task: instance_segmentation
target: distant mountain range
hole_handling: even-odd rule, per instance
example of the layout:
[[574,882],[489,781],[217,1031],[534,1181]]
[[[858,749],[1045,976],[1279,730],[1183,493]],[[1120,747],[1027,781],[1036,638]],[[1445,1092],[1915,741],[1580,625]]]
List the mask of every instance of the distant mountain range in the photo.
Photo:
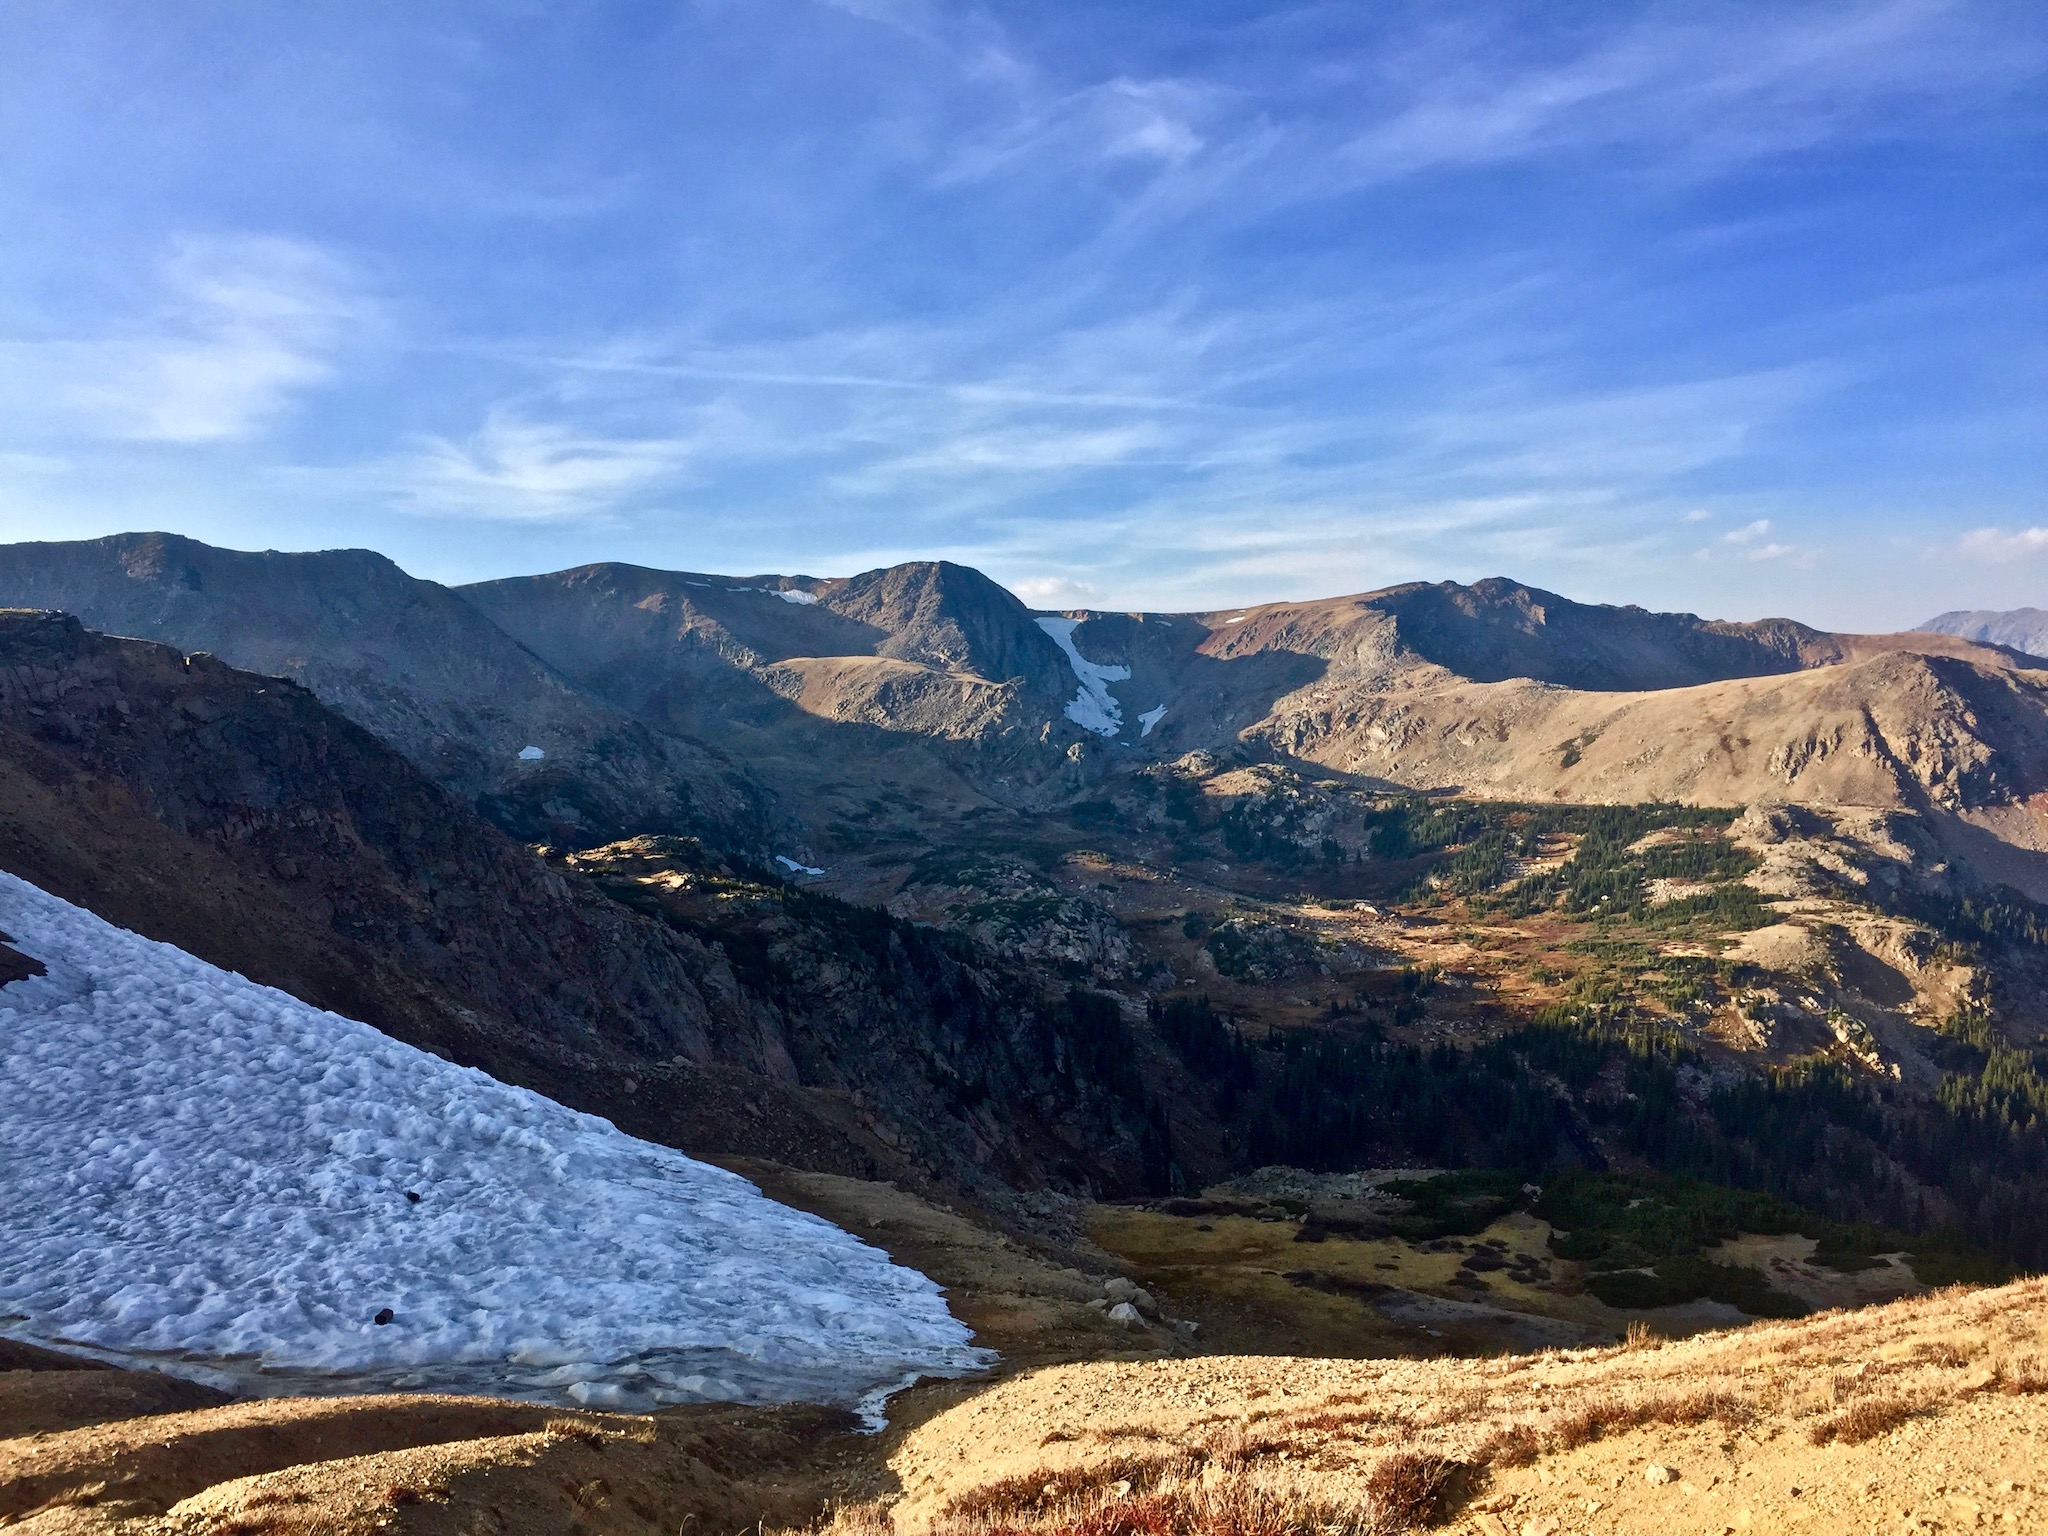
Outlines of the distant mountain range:
[[852,872],[963,817],[1073,805],[1118,771],[1195,752],[1308,765],[1394,786],[1540,801],[1847,804],[1925,811],[1951,830],[1954,850],[2048,895],[2048,871],[2030,868],[2048,836],[2031,805],[2048,783],[2047,679],[2027,659],[2024,616],[1945,615],[1925,633],[1841,636],[1782,619],[1742,624],[1582,603],[1507,580],[1406,585],[1360,595],[1201,613],[1035,612],[977,570],[922,561],[844,578],[668,572],[611,563],[449,589],[411,576],[372,551],[243,554],[160,533],[88,541],[0,546],[0,604],[66,610],[92,628],[216,654],[239,668],[294,678],[519,839],[576,847],[642,832],[689,830],[717,846]]
[[2030,607],[2004,611],[1978,610],[1956,610],[1940,614],[1920,626],[1921,630],[1952,635],[2007,647],[2036,656],[2048,655],[2048,611]]

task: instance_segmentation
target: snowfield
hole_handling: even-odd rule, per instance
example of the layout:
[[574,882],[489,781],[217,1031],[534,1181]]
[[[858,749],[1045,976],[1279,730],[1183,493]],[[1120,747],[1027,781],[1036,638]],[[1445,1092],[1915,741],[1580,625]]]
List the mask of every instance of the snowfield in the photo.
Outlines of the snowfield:
[[1120,733],[1123,723],[1121,706],[1108,690],[1108,683],[1129,680],[1133,674],[1128,666],[1095,664],[1080,655],[1072,635],[1080,621],[1062,617],[1041,617],[1035,622],[1064,652],[1080,684],[1079,693],[1063,708],[1065,716],[1081,727],[1106,737],[1114,737]]
[[265,1393],[411,1389],[486,1392],[545,1401],[634,1409],[696,1400],[815,1400],[859,1404],[919,1373],[959,1374],[987,1363],[932,1282],[821,1219],[773,1203],[743,1179],[381,1034],[111,925],[14,877],[0,874],[0,928],[49,974],[0,988],[0,1332]]

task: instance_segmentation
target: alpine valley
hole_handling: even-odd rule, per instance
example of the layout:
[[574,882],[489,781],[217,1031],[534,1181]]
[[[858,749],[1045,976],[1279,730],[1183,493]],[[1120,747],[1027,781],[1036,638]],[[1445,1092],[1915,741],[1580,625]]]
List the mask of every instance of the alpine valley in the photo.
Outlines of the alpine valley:
[[[448,588],[365,551],[241,553],[162,533],[0,547],[0,871],[33,888],[52,934],[99,919],[199,963],[162,985],[216,989],[266,1039],[254,983],[418,1049],[378,1068],[460,1090],[466,1067],[733,1173],[935,1280],[963,1328],[1013,1372],[987,1400],[932,1386],[881,1484],[832,1419],[748,1409],[644,1433],[623,1418],[503,1404],[394,1410],[372,1427],[333,1407],[206,1407],[234,1384],[158,1383],[155,1413],[220,1414],[221,1465],[140,1453],[83,1382],[49,1468],[0,1486],[0,1521],[63,1506],[67,1531],[253,1510],[258,1482],[287,1509],[459,1514],[484,1483],[532,1529],[654,1530],[682,1490],[704,1519],[797,1521],[855,1495],[907,1500],[948,1531],[1067,1530],[1057,1511],[1198,1495],[1212,1467],[1333,1436],[1358,1372],[1415,1408],[1342,1421],[1442,1447],[1403,1463],[1430,1509],[1522,1484],[1532,1512],[1563,1483],[1519,1471],[1609,1434],[1721,1436],[1760,1413],[1848,1422],[1836,1399],[1643,1396],[1663,1361],[1741,1396],[1746,1342],[1601,1350],[1779,1319],[1788,1361],[1824,1328],[1890,1330],[1932,1433],[1965,1435],[1965,1369],[2033,1393],[2033,1357],[1990,1360],[1991,1311],[1940,1289],[2048,1266],[2048,676],[2039,615],[1949,614],[1917,632],[1868,636],[1585,604],[1499,578],[1196,613],[1038,612],[973,568],[928,561],[841,577],[664,571],[610,564]],[[1426,1375],[1556,1347],[1556,1391],[1638,1417],[1487,1441],[1476,1392]],[[77,997],[116,984],[10,932],[0,982]],[[1128,1398],[1044,1385],[1104,1358],[1158,1364]],[[1316,1356],[1314,1381],[1213,1373],[1214,1355]],[[916,1349],[878,1334],[862,1347],[897,1364],[972,1356],[933,1322]],[[1310,1415],[1261,1452],[1247,1436],[1267,1393]],[[1239,1428],[1228,1452],[1196,1433],[1198,1395]],[[985,1431],[1016,1443],[986,1465],[961,1459]],[[953,1422],[975,1400],[1021,1427]],[[1868,1304],[1867,1322],[1796,1320]]]

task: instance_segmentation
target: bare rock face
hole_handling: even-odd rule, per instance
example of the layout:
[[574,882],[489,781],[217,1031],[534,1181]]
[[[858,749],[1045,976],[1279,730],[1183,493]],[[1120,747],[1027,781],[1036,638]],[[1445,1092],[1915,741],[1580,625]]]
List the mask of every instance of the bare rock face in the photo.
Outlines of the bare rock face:
[[820,588],[820,601],[836,612],[879,629],[887,635],[876,653],[949,672],[965,672],[993,681],[1020,678],[1028,692],[1059,700],[1073,693],[1072,674],[1059,648],[1033,621],[1032,613],[1013,595],[973,568],[942,562],[916,562],[874,571]]
[[[805,577],[726,577],[611,564],[466,586],[458,592],[533,653],[598,700],[660,729],[722,738],[734,727],[787,739],[842,725],[843,750],[866,754],[900,741],[962,744],[973,751],[950,759],[958,766],[1015,760],[1032,747],[1074,685],[1065,657],[1015,597],[973,569],[927,561],[825,582]],[[1063,748],[1075,731],[1063,726],[1054,747]]]
[[[1933,816],[1950,853],[1996,881],[2048,893],[2048,819],[2037,810],[2048,753],[2048,676],[2019,651],[1954,635],[1834,636],[1782,619],[1743,624],[1583,603],[1499,578],[1198,614],[1076,614],[1058,642],[1023,603],[975,570],[918,561],[847,578],[729,577],[610,564],[444,590],[366,552],[240,554],[155,534],[0,548],[0,602],[32,603],[300,681],[520,838],[588,848],[634,834],[690,834],[761,857],[821,836],[855,858],[881,804],[949,802],[959,816],[988,801],[1031,814],[1066,811],[1124,771],[1198,752],[1315,766],[1406,788],[1544,801],[1882,808]],[[1991,635],[1989,623],[1951,615],[1949,627]]]
[[0,933],[0,986],[46,974],[46,969],[41,962],[14,949],[5,940],[5,935]]

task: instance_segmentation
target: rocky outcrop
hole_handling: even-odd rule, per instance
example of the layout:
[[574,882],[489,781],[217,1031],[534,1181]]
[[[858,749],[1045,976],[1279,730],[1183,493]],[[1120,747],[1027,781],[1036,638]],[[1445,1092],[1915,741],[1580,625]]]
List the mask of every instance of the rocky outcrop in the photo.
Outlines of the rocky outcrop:
[[[2023,652],[1950,635],[1830,635],[1784,619],[1742,624],[1578,602],[1505,579],[1401,586],[1366,594],[1200,614],[1086,614],[1058,624],[1091,681],[1022,603],[977,571],[944,562],[914,562],[845,578],[729,577],[610,564],[444,590],[365,552],[241,555],[158,534],[77,543],[0,547],[0,598],[63,607],[87,619],[298,679],[522,839],[591,848],[630,834],[692,834],[760,856],[799,854],[812,867],[864,865],[862,890],[887,885],[876,846],[942,844],[944,816],[1067,811],[1123,769],[1203,750],[1314,764],[1394,785],[1541,800],[1916,807],[1952,819],[1951,845],[1998,880],[2047,891],[2048,822],[2033,809],[2043,739],[2043,677]],[[789,816],[779,821],[756,783],[771,786]]]
[[557,1051],[710,1059],[716,1025],[701,985],[716,966],[584,888],[469,813],[377,738],[326,708],[306,689],[157,644],[96,636],[68,615],[0,612],[0,772],[5,774],[6,857],[11,871],[119,923],[458,1059],[497,1065],[504,1051],[541,1056]]
[[978,572],[944,562],[923,562],[826,582],[800,577],[729,578],[610,564],[466,586],[459,592],[538,657],[612,707],[668,730],[718,733],[736,722],[755,729],[802,728],[808,721],[867,727],[895,736],[988,745],[1002,738],[1034,735],[1058,715],[1058,703],[1074,690],[1066,660],[1019,600]]
[[1026,605],[980,572],[951,562],[912,562],[865,573],[821,589],[820,600],[833,610],[885,632],[876,653],[949,672],[964,672],[996,682],[1019,678],[1027,690],[1053,700],[1063,700],[1073,692],[1072,672],[1058,647],[1035,623]]

